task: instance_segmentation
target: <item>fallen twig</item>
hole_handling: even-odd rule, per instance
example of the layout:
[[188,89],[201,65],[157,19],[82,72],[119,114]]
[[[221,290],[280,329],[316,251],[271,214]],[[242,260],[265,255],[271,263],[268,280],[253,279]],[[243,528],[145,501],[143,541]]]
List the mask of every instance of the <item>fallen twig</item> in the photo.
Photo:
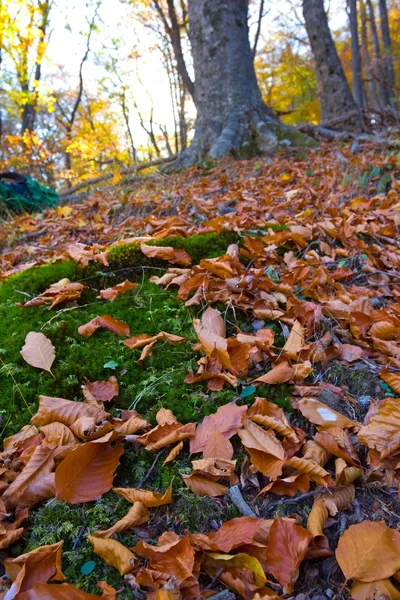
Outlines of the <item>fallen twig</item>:
[[243,516],[258,517],[255,513],[245,501],[241,493],[240,489],[238,485],[234,485],[228,490],[227,495],[239,510]]
[[296,503],[303,500],[320,494],[331,493],[337,490],[334,488],[326,488],[321,490],[314,490],[307,493],[301,494],[301,495],[281,500],[269,505],[265,507],[268,512],[282,505],[292,503]]
[[[74,194],[75,192],[88,186],[96,184],[105,181],[114,177],[114,173],[111,172],[79,183],[72,187],[62,191],[58,194],[60,198]],[[168,163],[173,161],[178,155],[174,155],[169,157],[156,159],[147,163],[139,164],[135,166],[126,168],[121,170],[120,173],[122,175],[133,173],[162,164]]]
[[153,473],[156,467],[158,461],[162,454],[164,454],[165,450],[164,449],[159,451],[154,460],[150,468],[144,477],[142,477],[139,481],[137,485],[137,488],[142,488],[143,486],[149,479]]

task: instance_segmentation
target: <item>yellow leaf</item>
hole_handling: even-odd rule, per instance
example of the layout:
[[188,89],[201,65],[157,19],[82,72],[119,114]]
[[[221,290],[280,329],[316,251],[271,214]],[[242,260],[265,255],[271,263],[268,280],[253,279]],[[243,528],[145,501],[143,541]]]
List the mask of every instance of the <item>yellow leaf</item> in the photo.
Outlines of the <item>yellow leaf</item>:
[[133,569],[136,560],[134,554],[131,552],[124,546],[115,540],[111,539],[102,539],[92,535],[88,535],[89,540],[93,546],[93,551],[97,554],[109,565],[114,567],[120,572],[121,576],[125,575]]
[[235,555],[215,553],[209,553],[207,554],[222,566],[231,567],[244,567],[251,570],[255,575],[254,581],[257,586],[264,586],[267,581],[262,567],[258,559],[245,553],[239,553]]

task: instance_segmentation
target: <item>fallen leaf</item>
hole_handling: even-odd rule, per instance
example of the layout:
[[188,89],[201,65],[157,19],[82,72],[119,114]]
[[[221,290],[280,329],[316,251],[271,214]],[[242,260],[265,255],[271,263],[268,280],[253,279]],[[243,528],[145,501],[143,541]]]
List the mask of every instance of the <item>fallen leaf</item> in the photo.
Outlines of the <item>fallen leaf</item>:
[[231,443],[220,431],[216,430],[211,433],[205,446],[203,450],[203,458],[222,458],[230,460],[233,455],[233,448]]
[[95,500],[111,489],[115,470],[119,463],[119,458],[124,453],[120,442],[102,442],[95,441],[82,444],[70,450],[66,457],[58,466],[55,472],[55,481],[56,497],[59,501],[63,500],[73,504]]
[[400,567],[400,532],[390,528],[383,522],[362,521],[364,522],[349,527],[340,538],[335,554],[338,563],[347,580],[354,579],[364,582],[370,582],[391,577]]
[[87,381],[83,387],[82,386],[83,393],[87,401],[89,401],[88,395],[92,400],[92,398],[97,402],[109,402],[119,394],[119,387],[117,379],[115,376],[111,376],[108,380],[104,381],[97,381],[93,382]]
[[228,487],[212,480],[203,475],[199,474],[192,474],[188,475],[182,475],[182,478],[185,484],[191,491],[200,496],[214,497],[219,496],[225,495],[228,491]]
[[141,250],[144,255],[150,258],[156,258],[170,262],[174,264],[178,264],[184,266],[189,266],[192,261],[190,256],[185,250],[181,249],[173,249],[175,248],[164,246],[166,247],[149,246],[141,243]]
[[263,383],[272,385],[280,383],[284,383],[292,379],[294,372],[294,368],[285,361],[283,361],[277,365],[272,368],[269,372],[255,379],[252,383]]
[[168,463],[173,461],[176,458],[183,448],[183,441],[180,441],[177,445],[173,447],[164,461],[164,465]]
[[108,315],[101,315],[103,316],[96,317],[87,323],[83,325],[78,328],[78,333],[84,337],[88,337],[92,336],[95,331],[99,328],[104,328],[108,330],[117,335],[129,337],[130,333],[129,327],[126,323],[116,320],[112,316]]
[[131,488],[114,488],[113,491],[122,496],[131,503],[142,502],[147,507],[154,507],[172,503],[172,483],[164,493],[150,491],[141,489]]
[[313,398],[302,398],[298,403],[298,407],[301,413],[311,422],[317,425],[324,426],[325,428],[329,427],[342,428],[353,428],[357,427],[357,423],[349,419],[340,413],[332,409],[327,405]]
[[354,600],[400,600],[400,593],[388,578],[368,583],[359,581],[355,581],[350,590],[351,596]]
[[118,521],[110,528],[106,530],[95,532],[95,537],[108,538],[115,534],[128,529],[132,529],[140,526],[149,521],[149,512],[146,506],[140,501],[136,501],[126,515]]
[[383,370],[379,372],[379,375],[382,380],[396,393],[400,395],[400,375],[398,374],[392,373],[387,369],[383,369]]
[[127,549],[127,548],[117,541],[112,539],[105,539],[99,538],[93,535],[88,535],[88,538],[93,547],[93,551],[97,554],[109,565],[117,569],[120,573],[123,576],[132,571],[135,566],[136,560],[134,554]]
[[134,552],[143,558],[149,559],[149,566],[153,569],[174,577],[177,584],[181,587],[184,582],[192,577],[194,566],[195,551],[186,536],[177,540],[157,546],[153,546],[145,542],[141,541],[133,548]]
[[194,437],[190,440],[190,454],[203,452],[209,439],[213,432],[217,431],[227,439],[231,438],[239,429],[242,425],[242,419],[247,410],[247,406],[237,406],[233,403],[229,403],[218,408],[217,412],[204,418],[201,424],[197,426]]
[[37,368],[42,369],[50,373],[54,376],[51,370],[51,367],[55,358],[55,348],[49,339],[43,334],[39,332],[29,332],[26,337],[24,346],[21,351],[21,354],[24,360],[30,365]]
[[125,281],[112,287],[107,288],[103,290],[101,290],[99,296],[96,297],[102,299],[114,301],[116,297],[124,294],[130,290],[135,288],[139,286],[139,284],[130,282],[129,280],[125,280]]

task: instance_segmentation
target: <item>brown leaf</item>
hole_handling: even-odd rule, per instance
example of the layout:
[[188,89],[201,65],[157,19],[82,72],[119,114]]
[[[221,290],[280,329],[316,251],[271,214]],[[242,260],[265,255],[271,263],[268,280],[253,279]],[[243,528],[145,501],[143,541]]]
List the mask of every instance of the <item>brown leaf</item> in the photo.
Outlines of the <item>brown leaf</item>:
[[108,538],[115,534],[125,530],[141,526],[149,520],[149,512],[146,506],[141,501],[136,501],[125,516],[114,524],[111,528],[103,531],[98,531],[95,533],[95,537]]
[[66,457],[58,466],[55,473],[55,479],[56,497],[59,501],[64,500],[72,504],[95,500],[112,488],[114,473],[119,463],[119,458],[124,453],[120,442],[102,442],[95,441],[85,443],[70,450]]
[[217,431],[229,440],[239,429],[242,425],[242,419],[247,410],[247,406],[237,406],[233,403],[229,403],[218,408],[217,412],[204,418],[202,423],[197,428],[195,434],[190,443],[190,453],[203,452],[209,439],[213,432]]
[[78,328],[78,333],[84,337],[88,337],[92,336],[95,331],[99,328],[104,328],[108,330],[117,335],[129,337],[130,333],[129,327],[126,323],[116,320],[112,316],[108,315],[101,315],[103,316],[96,317],[87,323],[83,325]]
[[318,464],[312,460],[301,458],[294,456],[289,459],[286,463],[285,467],[290,467],[296,470],[300,473],[307,474],[311,480],[316,482],[319,485],[326,487],[333,484],[331,476],[329,472],[324,469]]
[[354,600],[400,600],[400,593],[388,578],[368,583],[366,583],[359,581],[355,581],[350,590],[351,596]]
[[126,292],[139,286],[139,284],[130,282],[129,280],[125,280],[125,281],[112,287],[107,288],[103,290],[101,290],[99,296],[96,297],[102,299],[114,301],[116,297],[125,294]]
[[284,383],[292,379],[294,374],[294,368],[285,361],[283,361],[277,365],[272,368],[268,373],[259,377],[252,382],[255,383],[263,383],[273,385],[273,384]]
[[308,475],[303,474],[286,477],[282,479],[278,479],[265,487],[259,492],[258,496],[261,496],[268,492],[281,495],[292,497],[296,496],[299,491],[301,494],[309,492],[310,482]]
[[141,243],[141,250],[144,255],[150,258],[155,258],[167,261],[174,264],[178,264],[184,266],[189,266],[192,261],[190,256],[185,250],[181,249],[173,249],[175,248],[164,246],[166,247],[149,246]]
[[97,381],[93,382],[87,381],[82,388],[85,398],[88,399],[87,394],[94,398],[95,401],[100,402],[109,402],[119,394],[119,387],[117,379],[115,376],[111,376],[108,380],[104,381]]
[[252,462],[259,471],[274,480],[281,475],[286,456],[283,446],[272,431],[266,431],[248,419],[244,422],[244,428],[238,432],[243,444],[250,454]]
[[17,529],[8,531],[4,534],[0,534],[0,549],[4,549],[8,548],[11,544],[13,544],[22,536],[24,532],[24,528],[19,528]]
[[205,476],[200,474],[191,474],[189,475],[182,475],[183,480],[185,484],[191,491],[200,496],[214,497],[219,496],[225,495],[229,489],[226,486],[209,479]]
[[187,537],[183,538],[156,546],[151,545],[145,542],[141,541],[133,548],[134,552],[143,558],[149,559],[149,566],[153,569],[174,577],[177,584],[181,587],[184,582],[191,579],[193,573],[195,552],[193,547],[191,546]]
[[169,504],[172,502],[172,484],[171,484],[164,493],[154,492],[147,490],[132,488],[114,488],[113,491],[122,496],[131,503],[142,502],[147,507],[154,507]]
[[158,425],[147,433],[136,438],[136,441],[142,444],[150,451],[155,451],[187,438],[193,437],[196,427],[194,423],[189,423],[185,425],[178,423],[166,423],[163,425]]
[[353,362],[358,360],[364,355],[364,351],[361,347],[349,344],[342,344],[340,348],[340,353],[338,358],[348,362]]
[[314,440],[321,446],[323,447],[335,456],[344,459],[349,464],[356,466],[360,466],[360,461],[356,451],[352,443],[348,429],[343,429],[331,427],[326,430],[322,430],[314,436]]
[[355,497],[355,490],[353,485],[348,485],[348,486],[331,494],[323,494],[316,499],[307,520],[307,529],[312,533],[313,537],[322,536],[328,514],[334,517],[337,513],[350,507]]
[[231,459],[233,455],[233,448],[231,443],[220,431],[216,430],[211,433],[205,446],[203,450],[203,458],[218,458]]
[[334,410],[327,405],[313,398],[302,398],[298,403],[298,407],[301,413],[311,422],[317,425],[323,426],[326,428],[330,427],[341,428],[353,428],[358,426],[356,422],[352,421],[338,412]]
[[305,556],[312,537],[310,533],[305,529],[295,524],[293,520],[284,518],[277,518],[274,521],[270,530],[269,540],[267,550],[267,571],[271,573],[283,587],[285,593],[291,593],[293,590],[293,585],[298,576],[300,565]]
[[136,560],[135,556],[124,546],[117,541],[112,539],[103,539],[92,535],[88,535],[89,540],[93,546],[93,551],[97,554],[109,565],[115,568],[120,572],[121,576],[125,575],[131,571],[134,568]]
[[179,454],[183,448],[183,441],[180,441],[177,445],[173,447],[164,461],[164,465],[168,463],[173,461]]
[[8,509],[12,509],[16,507],[20,498],[26,489],[45,475],[54,471],[54,455],[55,445],[43,443],[40,446],[36,447],[30,459],[19,475],[14,480],[9,486],[3,494],[2,499],[5,503]]
[[377,450],[380,454],[381,459],[385,458],[400,447],[400,403],[398,398],[386,398],[379,406],[377,411],[371,418],[368,424],[361,427],[358,433],[358,441],[372,449]]
[[139,365],[141,363],[152,354],[152,349],[154,345],[157,341],[165,341],[172,345],[185,341],[184,337],[172,334],[162,331],[154,336],[150,336],[146,334],[142,334],[135,336],[123,341],[126,346],[131,349],[144,348],[138,361]]
[[370,582],[391,577],[400,567],[400,532],[390,528],[383,522],[362,521],[364,522],[349,527],[344,533],[340,539],[335,553],[336,559],[347,580],[355,579],[365,582]]
[[295,320],[292,328],[288,338],[282,350],[285,355],[289,358],[295,361],[298,359],[298,354],[304,345],[305,341],[305,329],[299,321]]
[[78,443],[78,440],[67,426],[60,422],[55,421],[41,427],[40,426],[40,431],[48,442],[61,446],[66,445],[73,445]]
[[17,306],[30,307],[40,306],[48,303],[52,304],[47,308],[50,310],[59,304],[73,301],[80,298],[83,289],[87,289],[86,286],[79,283],[72,283],[67,279],[63,279],[53,284],[44,292],[38,296],[24,303],[17,303]]
[[39,398],[39,406],[38,411],[33,417],[31,421],[33,425],[37,425],[41,427],[55,422],[59,422],[67,426],[71,426],[79,419],[83,417],[93,417],[97,423],[107,418],[109,414],[97,407],[95,407],[83,402],[76,402],[61,398],[55,398],[40,395]]
[[21,555],[14,559],[10,558],[4,561],[4,565],[8,574],[13,582],[11,590],[10,598],[31,589],[35,584],[42,583],[46,583],[50,580],[59,581],[63,581],[65,578],[62,572],[61,563],[61,557],[63,541],[54,544],[40,547],[28,553]]
[[379,374],[380,378],[396,393],[400,395],[400,376],[399,374],[391,373],[388,369],[384,369],[379,372]]
[[[29,590],[18,595],[17,600],[94,600],[99,599],[98,595],[91,594],[87,593],[82,590],[77,588],[71,584],[65,583],[57,585],[57,584],[46,584],[36,584]],[[104,594],[100,597],[104,600],[116,600],[116,595]]]
[[24,360],[30,365],[37,368],[42,369],[52,374],[51,367],[55,358],[55,348],[49,339],[43,334],[39,332],[29,332],[25,339],[25,343],[21,351],[21,354]]

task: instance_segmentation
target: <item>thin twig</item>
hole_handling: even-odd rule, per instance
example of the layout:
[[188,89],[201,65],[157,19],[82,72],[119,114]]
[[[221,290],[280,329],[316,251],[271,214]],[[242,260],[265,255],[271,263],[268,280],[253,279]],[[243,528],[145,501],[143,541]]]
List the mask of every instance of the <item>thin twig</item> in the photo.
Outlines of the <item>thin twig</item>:
[[243,516],[258,517],[255,513],[245,501],[241,493],[240,489],[238,485],[234,485],[228,490],[227,495],[239,510]]
[[82,510],[84,521],[73,544],[72,549],[72,550],[76,550],[76,549],[80,544],[81,539],[86,529],[87,525],[86,516],[84,512]]
[[215,584],[220,576],[224,571],[224,568],[220,568],[215,574],[211,581],[203,590],[203,592],[206,590],[212,589],[212,588]]
[[327,488],[320,490],[314,490],[307,493],[302,494],[298,496],[281,500],[270,505],[266,505],[266,511],[270,511],[282,505],[292,503],[296,503],[305,499],[307,499],[316,495],[335,492],[337,488]]
[[158,461],[162,454],[164,454],[165,450],[163,449],[158,452],[150,468],[144,477],[142,477],[139,481],[137,485],[138,488],[142,488],[143,486],[149,479],[152,475],[156,467]]

